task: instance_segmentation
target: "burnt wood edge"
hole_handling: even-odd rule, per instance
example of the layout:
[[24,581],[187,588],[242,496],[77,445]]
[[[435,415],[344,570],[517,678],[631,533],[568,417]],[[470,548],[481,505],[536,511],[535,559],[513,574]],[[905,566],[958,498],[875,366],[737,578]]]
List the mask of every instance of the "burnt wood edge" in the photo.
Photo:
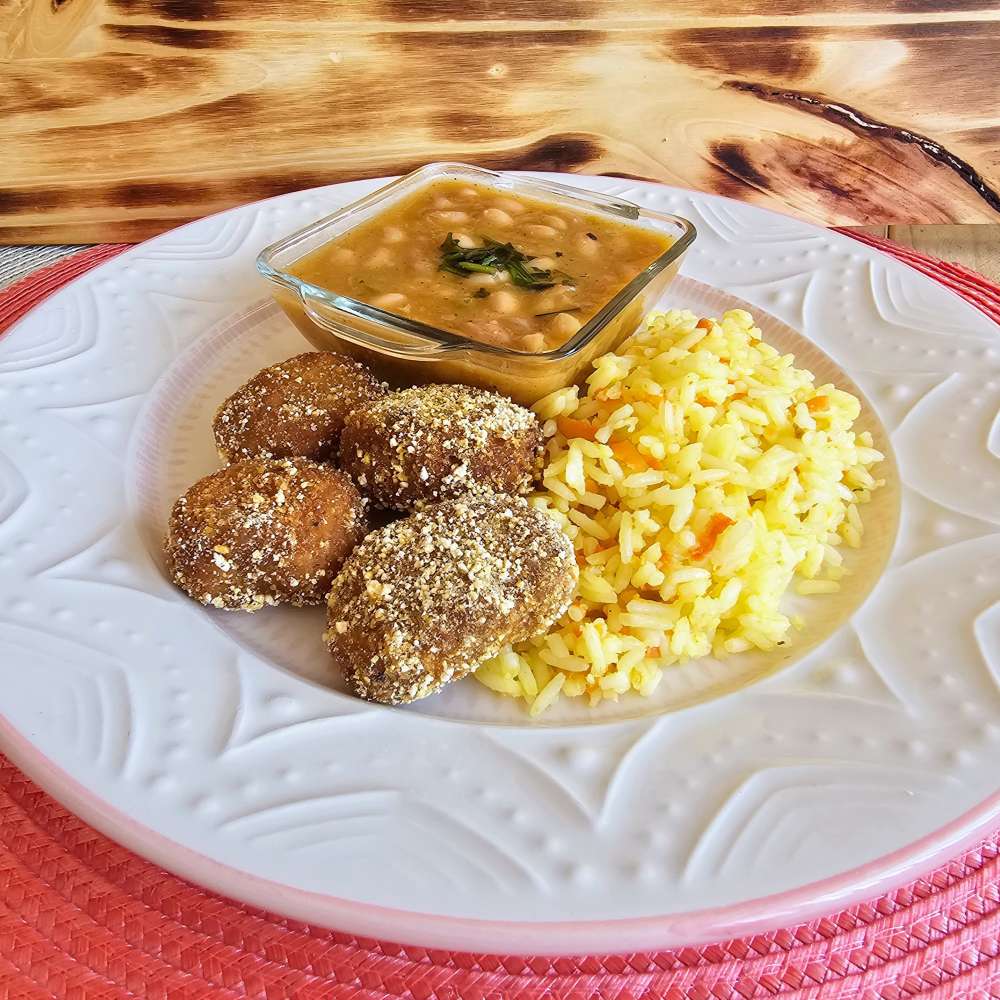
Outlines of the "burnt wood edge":
[[827,120],[846,129],[863,138],[878,137],[916,146],[929,158],[953,171],[995,211],[1000,213],[1000,195],[973,166],[934,140],[917,132],[874,119],[849,105],[804,92],[775,88],[749,81],[729,80],[722,85],[728,89],[750,94],[768,102],[790,106]]

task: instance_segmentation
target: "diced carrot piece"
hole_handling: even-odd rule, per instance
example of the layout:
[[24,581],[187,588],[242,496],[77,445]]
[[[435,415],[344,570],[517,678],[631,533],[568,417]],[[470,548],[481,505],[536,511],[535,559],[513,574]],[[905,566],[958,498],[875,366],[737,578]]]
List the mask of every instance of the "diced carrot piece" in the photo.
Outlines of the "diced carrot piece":
[[567,438],[582,438],[588,440],[595,440],[596,428],[589,421],[563,417],[561,417],[556,420],[558,430]]
[[703,406],[708,407],[714,406],[715,402],[711,398],[704,394],[698,394],[695,398],[698,403]]
[[713,324],[711,320],[707,318],[702,318],[697,322],[696,327],[700,329],[711,329]]
[[617,441],[611,442],[610,447],[617,458],[629,464],[637,466],[641,468],[647,468],[649,463],[645,456],[640,453],[634,444],[627,440],[625,441]]
[[714,548],[719,537],[734,521],[726,515],[715,513],[710,517],[705,529],[699,539],[698,544],[691,554],[694,559],[701,559],[708,555]]
[[825,410],[829,408],[829,397],[825,396],[816,396],[807,401],[806,405],[809,412],[813,413]]
[[738,400],[747,398],[748,393],[745,391],[741,391],[731,395],[730,398],[732,400]]

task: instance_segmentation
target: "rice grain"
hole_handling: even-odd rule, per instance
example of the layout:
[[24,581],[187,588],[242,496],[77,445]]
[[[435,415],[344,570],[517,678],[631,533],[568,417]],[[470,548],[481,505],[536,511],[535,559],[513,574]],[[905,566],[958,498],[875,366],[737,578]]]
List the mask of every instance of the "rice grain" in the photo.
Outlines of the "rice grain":
[[475,675],[494,690],[524,699],[536,717],[563,695],[588,698],[590,705],[634,691],[649,696],[672,665],[710,654],[720,657],[785,644],[797,622],[780,608],[787,590],[816,596],[838,591],[845,571],[840,546],[860,547],[864,531],[859,508],[881,484],[869,470],[884,459],[868,433],[852,429],[862,407],[855,397],[830,385],[816,386],[814,376],[764,342],[749,312],[733,309],[718,319],[700,319],[688,311],[657,313],[615,353],[596,359],[584,394],[576,387],[558,390],[536,403],[535,412],[546,424],[544,487],[530,502],[551,514],[572,540],[581,570],[576,601],[548,634],[502,652]]

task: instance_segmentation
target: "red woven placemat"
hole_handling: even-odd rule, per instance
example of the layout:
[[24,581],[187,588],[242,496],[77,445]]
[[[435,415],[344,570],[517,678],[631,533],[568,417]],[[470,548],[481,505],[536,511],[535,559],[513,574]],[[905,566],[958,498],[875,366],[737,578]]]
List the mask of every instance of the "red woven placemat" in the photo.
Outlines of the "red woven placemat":
[[[294,922],[215,896],[166,873],[109,840],[69,813],[0,755],[0,998],[56,998],[115,1000],[145,997],[175,1000],[216,997],[316,1000],[639,1000],[740,1000],[776,996],[786,1000],[903,1000],[906,996],[1000,998],[1000,832],[948,865],[895,892],[822,919],[757,936],[713,945],[631,955],[555,958],[460,954],[360,939]],[[58,286],[127,248],[103,245],[36,272],[0,294],[0,334]],[[1000,289],[960,265],[946,264],[878,239],[859,237],[945,284],[1000,323]]]

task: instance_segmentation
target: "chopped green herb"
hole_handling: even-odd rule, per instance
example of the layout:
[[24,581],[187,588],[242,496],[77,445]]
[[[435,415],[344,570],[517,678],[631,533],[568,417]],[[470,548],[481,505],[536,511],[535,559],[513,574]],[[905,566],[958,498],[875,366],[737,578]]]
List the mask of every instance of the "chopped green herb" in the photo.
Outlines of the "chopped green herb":
[[484,298],[488,297],[490,293],[486,289],[481,287],[474,293],[474,297],[479,298]]
[[562,257],[564,252],[558,251],[557,250],[554,254],[555,257]]
[[497,273],[502,270],[507,272],[512,283],[517,286],[539,291],[552,287],[556,284],[573,284],[573,279],[564,272],[541,269],[529,265],[530,255],[524,254],[509,243],[501,243],[483,236],[483,247],[468,248],[462,247],[450,232],[439,248],[442,252],[439,269],[465,278],[471,273]]
[[592,232],[588,231],[585,235],[590,239],[595,241],[599,238]]

